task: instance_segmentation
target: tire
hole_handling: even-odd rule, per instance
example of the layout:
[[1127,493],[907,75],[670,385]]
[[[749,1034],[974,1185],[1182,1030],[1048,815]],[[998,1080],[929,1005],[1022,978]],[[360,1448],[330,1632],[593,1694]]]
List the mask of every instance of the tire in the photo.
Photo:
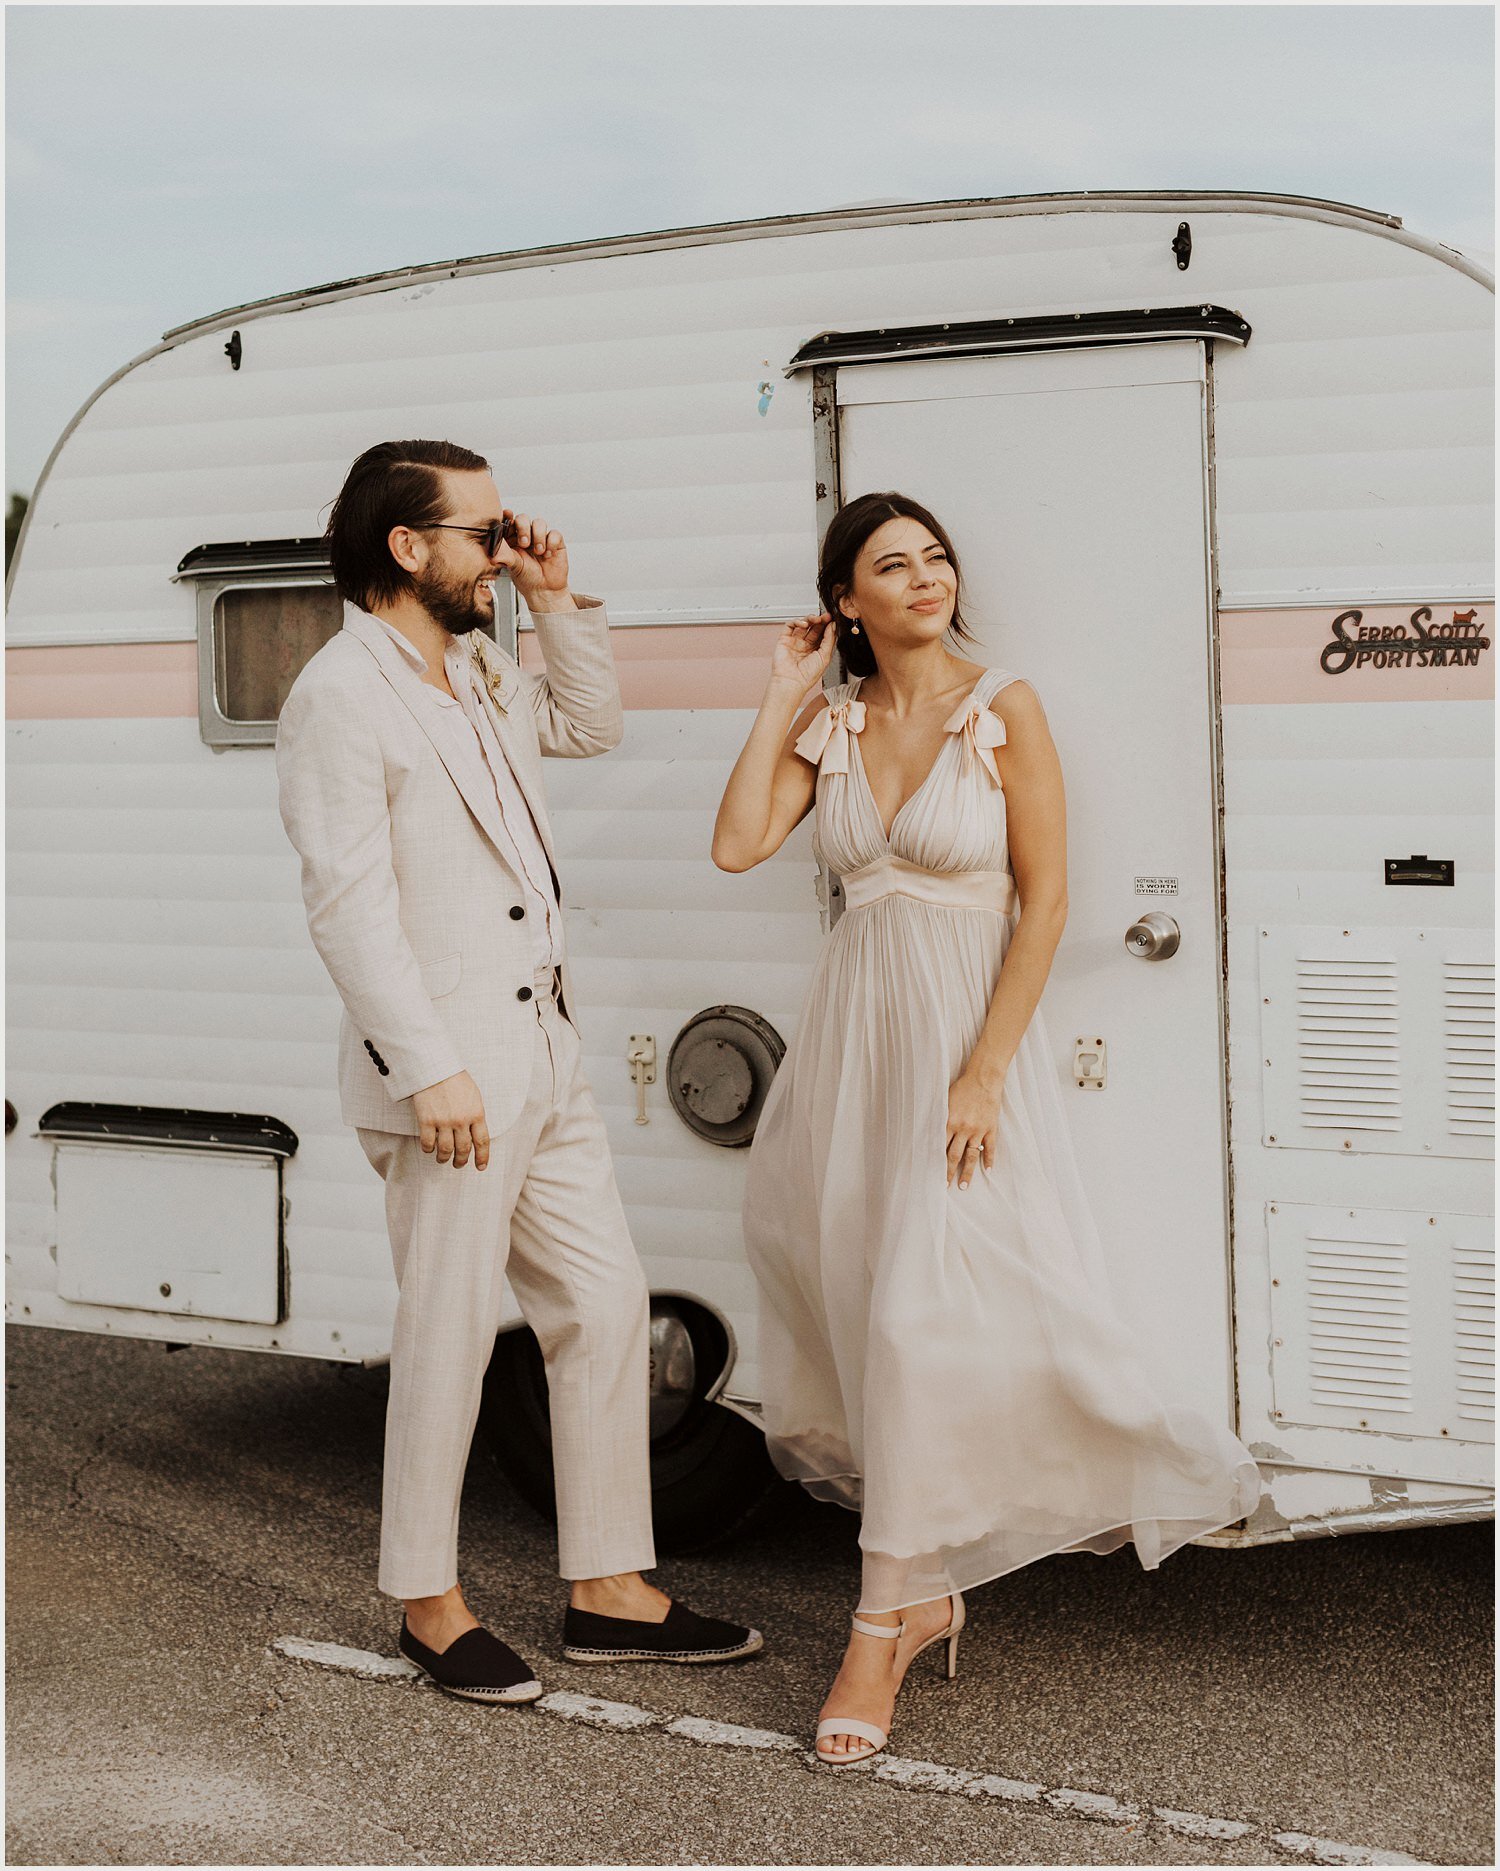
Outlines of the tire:
[[[653,1433],[650,1449],[654,1541],[661,1552],[685,1553],[711,1546],[747,1528],[787,1487],[772,1467],[761,1430],[738,1414],[695,1393],[675,1421]],[[534,1333],[524,1327],[499,1335],[484,1382],[478,1428],[504,1475],[530,1505],[555,1522],[556,1510],[545,1366]],[[700,1393],[722,1369],[728,1338],[714,1316],[686,1301],[653,1302],[653,1322],[665,1317],[686,1328],[694,1346]]]

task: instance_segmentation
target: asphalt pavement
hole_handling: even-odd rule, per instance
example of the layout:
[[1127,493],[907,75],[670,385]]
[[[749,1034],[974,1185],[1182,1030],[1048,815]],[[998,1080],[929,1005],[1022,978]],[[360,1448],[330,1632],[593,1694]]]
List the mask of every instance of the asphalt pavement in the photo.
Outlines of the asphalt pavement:
[[1187,1547],[1147,1574],[1132,1552],[1048,1559],[974,1592],[955,1684],[924,1656],[902,1694],[886,1759],[844,1774],[817,1767],[806,1752],[859,1583],[854,1518],[790,1491],[764,1523],[729,1547],[663,1562],[656,1580],[697,1608],[753,1621],[767,1636],[760,1657],[711,1669],[565,1663],[552,1529],[511,1491],[482,1448],[470,1463],[461,1552],[472,1605],[535,1665],[549,1695],[532,1709],[475,1708],[388,1672],[400,1615],[374,1588],[385,1379],[357,1368],[24,1328],[8,1329],[8,1861],[13,1864],[1036,1864],[1493,1863],[1492,1528],[1484,1524],[1227,1551]]

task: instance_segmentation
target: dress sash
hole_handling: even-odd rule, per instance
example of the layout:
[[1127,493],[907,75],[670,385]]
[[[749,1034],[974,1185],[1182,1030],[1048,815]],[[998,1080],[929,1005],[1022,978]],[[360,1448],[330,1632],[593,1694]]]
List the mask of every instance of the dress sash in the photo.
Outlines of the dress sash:
[[944,872],[931,871],[890,854],[841,877],[846,906],[853,910],[892,894],[901,894],[936,906],[983,909],[1014,915],[1018,901],[1014,877],[1009,871],[987,870]]

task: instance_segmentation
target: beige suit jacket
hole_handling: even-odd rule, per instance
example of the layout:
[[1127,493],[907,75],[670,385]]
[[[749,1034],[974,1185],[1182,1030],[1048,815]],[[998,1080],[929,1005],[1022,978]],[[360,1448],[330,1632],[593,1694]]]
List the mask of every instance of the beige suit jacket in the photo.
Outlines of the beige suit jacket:
[[[476,1080],[494,1136],[517,1120],[526,1094],[539,1027],[531,1000],[531,945],[525,922],[510,913],[524,905],[521,880],[503,854],[495,785],[448,771],[433,733],[435,713],[420,679],[375,619],[347,605],[344,628],[311,659],[296,680],[280,715],[276,752],[281,818],[302,862],[302,887],[311,937],[343,1000],[338,1071],[342,1116],[351,1126],[408,1134],[418,1132],[411,1095],[465,1069]],[[556,880],[556,859],[543,791],[542,755],[588,757],[618,745],[624,724],[603,604],[579,596],[577,611],[533,616],[547,674],[525,671],[486,637],[467,639],[481,666],[496,732],[531,809]]]

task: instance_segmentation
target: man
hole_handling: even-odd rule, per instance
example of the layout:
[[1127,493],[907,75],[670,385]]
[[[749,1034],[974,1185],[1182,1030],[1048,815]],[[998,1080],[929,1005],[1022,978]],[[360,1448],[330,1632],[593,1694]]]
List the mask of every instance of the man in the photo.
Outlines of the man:
[[[346,625],[301,671],[281,714],[276,752],[283,823],[300,856],[310,934],[345,1003],[338,1062],[342,1112],[382,1179],[399,1296],[393,1333],[378,1586],[406,1606],[398,1648],[448,1692],[484,1701],[529,1702],[542,1693],[531,1669],[469,1612],[457,1579],[457,1524],[462,1480],[507,1275],[546,1358],[557,1486],[560,1573],[572,1582],[563,1653],[574,1660],[724,1661],[760,1649],[760,1633],[689,1612],[640,1577],[653,1564],[648,1455],[648,1299],[615,1184],[603,1125],[580,1067],[581,1043],[567,1011],[563,925],[539,756],[591,757],[618,744],[623,723],[603,604],[571,592],[562,534],[503,505],[484,458],[447,442],[378,444],[355,461],[331,512],[327,538]],[[547,674],[524,672],[485,635],[501,569],[527,603]]]

